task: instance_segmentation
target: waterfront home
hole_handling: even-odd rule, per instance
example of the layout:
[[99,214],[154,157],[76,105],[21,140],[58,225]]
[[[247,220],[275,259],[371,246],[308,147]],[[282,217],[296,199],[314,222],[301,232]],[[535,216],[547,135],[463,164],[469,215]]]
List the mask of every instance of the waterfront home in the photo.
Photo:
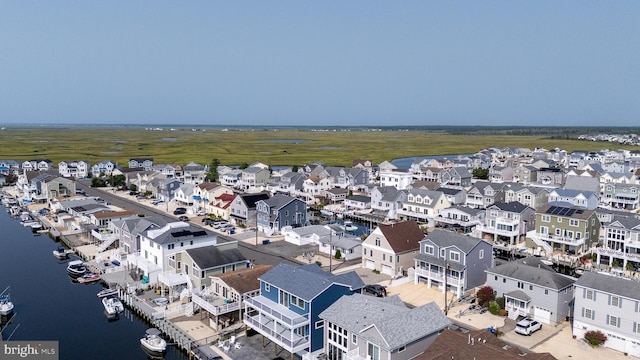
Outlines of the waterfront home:
[[520,316],[530,317],[542,323],[555,325],[563,321],[570,313],[570,303],[573,297],[572,289],[575,279],[559,273],[544,263],[537,257],[528,257],[519,260],[507,262],[486,270],[486,285],[491,287],[498,297],[504,297],[506,310],[509,318],[516,319]]
[[418,252],[420,248],[420,242],[425,236],[417,222],[413,221],[407,221],[391,224],[380,224],[364,241],[362,245],[363,250],[362,263],[362,267],[365,268],[379,271],[384,274],[394,277],[402,274],[414,265],[414,257]]
[[345,188],[331,188],[324,191],[323,195],[327,202],[333,204],[341,202],[344,202],[349,192],[349,190]]
[[576,207],[583,208],[589,210],[594,210],[598,205],[598,196],[594,193],[585,191],[557,188],[550,191],[548,199],[548,204],[557,206]]
[[302,191],[304,194],[306,199],[312,199],[321,197],[326,196],[325,192],[332,188],[330,180],[327,178],[323,178],[319,176],[311,175],[304,180],[302,184]]
[[548,203],[549,191],[551,190],[545,187],[533,186],[527,186],[516,183],[509,183],[505,189],[505,201],[506,203],[517,201],[524,205],[535,209],[542,205],[546,204]]
[[353,160],[352,165],[353,168],[362,169],[367,171],[368,173],[368,179],[371,179],[370,180],[375,178],[377,174],[376,175],[377,170],[376,170],[372,160],[370,159],[355,159],[357,160]]
[[601,235],[604,239],[593,250],[597,257],[595,262],[599,265],[604,265],[621,270],[631,270],[636,271],[640,270],[640,219],[630,213],[614,215],[609,222],[603,222]]
[[34,159],[30,160],[26,160],[21,164],[21,168],[23,172],[28,171],[46,171],[53,170],[53,162],[48,159]]
[[307,177],[304,173],[294,172],[289,171],[281,176],[272,192],[273,193],[278,192],[291,195],[297,197],[303,190],[303,183]]
[[297,354],[304,359],[314,359],[324,352],[324,322],[319,316],[322,312],[343,296],[360,293],[365,284],[354,270],[337,275],[324,271],[314,263],[302,266],[290,265],[281,263],[260,277],[260,295],[248,298],[244,302],[245,309],[244,320],[245,325],[254,330],[279,347],[292,354]]
[[406,200],[407,195],[407,191],[401,191],[392,186],[378,186],[371,190],[371,206],[373,214],[389,219],[396,219],[398,209],[401,208],[401,204]]
[[78,178],[82,179],[88,177],[90,170],[91,166],[89,162],[82,160],[70,160],[68,161],[60,161],[58,164],[58,171],[61,176],[65,177]]
[[299,199],[283,194],[277,194],[270,198],[256,201],[256,214],[258,231],[262,231],[266,234],[279,234],[282,227],[288,226],[297,227],[307,224],[307,206],[305,202]]
[[366,210],[371,209],[371,197],[362,195],[352,195],[346,197],[344,201],[344,206],[346,210],[353,211],[362,211]]
[[329,359],[379,359],[408,360],[424,352],[451,323],[438,306],[433,302],[414,308],[409,308],[396,296],[378,298],[360,294],[356,294],[348,296],[343,296],[320,314],[321,323],[315,325],[324,329],[324,353],[329,355]]
[[167,218],[160,216],[148,216],[146,217],[131,217],[112,221],[109,227],[119,242],[119,252],[124,255],[125,259],[127,254],[140,254],[140,243],[141,235],[148,230],[162,228],[167,224]]
[[394,170],[388,170],[380,172],[380,186],[383,187],[387,186],[391,186],[399,190],[405,190],[409,185],[413,183],[414,179],[413,175],[408,170],[404,169],[396,169]]
[[573,336],[583,338],[587,331],[601,331],[607,338],[603,346],[616,350],[633,357],[640,357],[640,318],[639,314],[640,304],[640,286],[638,282],[594,272],[585,272],[575,283],[573,311]]
[[281,232],[284,237],[284,241],[288,242],[295,245],[305,245],[315,243],[319,243],[319,238],[324,236],[328,236],[332,230],[329,226],[317,225],[309,225],[295,228],[291,227],[283,227]]
[[237,194],[231,203],[229,219],[237,225],[248,227],[257,227],[257,221],[256,202],[269,199],[269,195],[266,193],[259,193],[257,194]]
[[475,228],[481,238],[490,239],[496,244],[500,244],[508,249],[511,249],[520,243],[525,239],[527,232],[534,229],[534,223],[536,211],[532,208],[524,205],[516,201],[508,203],[500,202],[496,202],[491,205],[487,206],[484,223]]
[[91,167],[91,172],[94,178],[95,177],[103,176],[107,176],[111,175],[113,171],[117,168],[117,163],[114,162],[110,160],[105,160],[95,164]]
[[459,298],[467,291],[484,284],[486,280],[486,275],[483,270],[493,265],[493,248],[491,244],[478,238],[441,230],[435,230],[425,236],[419,244],[419,254],[414,256],[414,283],[425,282],[428,287],[436,287],[444,292],[451,291]]
[[271,265],[253,265],[248,268],[233,271],[210,276],[210,284],[202,293],[194,293],[192,296],[192,301],[208,314],[209,322],[210,326],[215,330],[220,331],[237,321],[241,321],[244,308],[244,301],[248,298],[256,296],[260,294],[260,284],[259,277],[274,267]]
[[[328,234],[324,233],[315,240],[318,245],[318,251],[323,254],[334,259],[346,261],[362,258],[362,248],[363,242],[359,237],[343,232],[336,232],[332,229]],[[311,261],[310,257],[308,260]]]
[[545,251],[549,257],[556,251],[563,254],[578,255],[588,251],[592,246],[598,242],[600,227],[600,222],[595,211],[574,207],[568,207],[549,205],[544,205],[536,210],[535,221],[535,229],[530,231],[526,235],[526,246],[529,248],[537,248]]
[[504,200],[507,184],[503,183],[492,183],[485,181],[476,181],[467,192],[466,206],[477,208],[485,208],[496,202],[503,202]]
[[486,210],[482,209],[472,208],[465,206],[456,205],[442,210],[439,215],[435,219],[435,225],[441,227],[467,234],[472,232],[478,225],[484,224],[485,214],[486,216]]
[[265,186],[267,182],[270,178],[271,174],[269,170],[262,167],[255,166],[251,166],[241,171],[242,173],[239,183],[235,185],[241,190],[254,193],[263,190],[263,186]]
[[148,171],[149,169],[150,171],[154,164],[153,158],[130,158],[128,165],[129,168],[141,168]]
[[177,274],[183,274],[188,277],[189,287],[195,289],[203,290],[210,285],[210,277],[213,275],[221,274],[247,268],[249,265],[249,260],[238,250],[238,241],[234,239],[218,236],[215,243],[211,245],[187,249],[169,256],[168,259],[167,269],[172,270]]
[[407,196],[406,199],[402,204],[402,208],[397,210],[398,219],[403,220],[413,220],[421,223],[426,224],[430,227],[434,227],[434,218],[438,216],[442,210],[451,206],[451,205],[444,193],[439,191],[426,190],[422,189],[406,189]]

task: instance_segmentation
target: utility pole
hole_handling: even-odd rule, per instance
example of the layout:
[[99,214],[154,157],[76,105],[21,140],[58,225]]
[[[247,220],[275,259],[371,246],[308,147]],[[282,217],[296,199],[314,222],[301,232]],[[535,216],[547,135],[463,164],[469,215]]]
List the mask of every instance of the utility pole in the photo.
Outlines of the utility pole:
[[257,206],[255,212],[256,212],[255,219],[256,223],[255,224],[255,244],[257,247],[258,243],[258,217]]
[[449,268],[449,265],[445,257],[444,270],[444,303],[445,301],[444,309],[444,313],[446,317],[448,314],[447,294],[447,272]]
[[330,246],[329,253],[329,271],[331,274],[332,270],[332,235],[333,231],[330,226],[330,235],[329,248]]

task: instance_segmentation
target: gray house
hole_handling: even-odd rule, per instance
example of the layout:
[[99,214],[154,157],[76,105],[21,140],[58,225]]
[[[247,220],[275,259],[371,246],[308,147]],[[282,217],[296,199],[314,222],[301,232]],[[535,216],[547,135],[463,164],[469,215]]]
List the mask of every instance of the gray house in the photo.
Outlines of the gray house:
[[424,240],[420,241],[420,253],[414,257],[415,265],[415,276],[414,280],[416,284],[421,281],[426,282],[428,286],[436,286],[444,292],[446,287],[449,291],[453,291],[458,298],[466,291],[473,288],[484,284],[486,280],[486,274],[482,271],[493,266],[493,250],[492,245],[481,239],[441,230],[436,230],[425,236]]
[[279,233],[282,227],[289,226],[297,227],[306,224],[307,220],[307,206],[305,202],[299,199],[283,194],[277,194],[270,198],[256,202],[257,222],[258,230],[270,234]]
[[598,330],[608,336],[604,346],[640,358],[640,286],[638,282],[593,272],[586,272],[575,282],[573,324],[573,335],[582,338],[587,331]]
[[494,290],[497,297],[504,297],[505,305],[509,318],[516,319],[520,316],[529,316],[545,324],[556,324],[564,320],[570,313],[569,304],[574,296],[572,290],[575,279],[555,272],[552,268],[545,264],[538,257],[530,257],[507,263],[485,270],[487,277],[486,284]]
[[331,359],[379,359],[400,360],[411,359],[423,352],[451,323],[448,319],[434,302],[415,308],[409,308],[396,296],[385,298],[379,298],[358,294],[343,296],[322,312],[319,317],[324,323],[325,354]]
[[249,227],[256,226],[257,221],[256,204],[259,201],[269,199],[269,195],[265,193],[260,193],[258,194],[243,194],[236,196],[230,206],[230,220],[238,225],[243,225]]

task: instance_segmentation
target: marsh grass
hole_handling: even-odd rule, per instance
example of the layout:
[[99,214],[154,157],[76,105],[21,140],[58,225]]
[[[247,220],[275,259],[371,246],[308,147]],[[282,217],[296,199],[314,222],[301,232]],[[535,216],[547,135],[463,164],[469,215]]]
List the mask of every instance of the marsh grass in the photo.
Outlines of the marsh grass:
[[[581,150],[600,150],[613,144],[565,139],[559,140],[541,136],[489,135],[454,135],[433,131],[379,131],[343,130],[319,132],[296,130],[235,130],[225,131],[216,128],[194,131],[189,128],[178,128],[172,131],[166,129],[162,131],[131,127],[60,127],[6,128],[0,132],[0,158],[13,160],[50,159],[56,167],[61,160],[85,160],[92,164],[109,159],[125,166],[130,158],[151,157],[155,163],[170,163],[185,164],[192,161],[202,164],[209,163],[216,157],[224,165],[234,165],[259,161],[273,166],[284,165],[298,165],[318,161],[337,166],[351,166],[354,159],[369,159],[376,163],[404,157],[474,153],[484,148],[522,147],[532,149],[539,146],[547,149],[560,148],[568,151]],[[634,147],[614,144],[615,149],[623,148],[634,149]],[[281,140],[302,140],[297,142]]]

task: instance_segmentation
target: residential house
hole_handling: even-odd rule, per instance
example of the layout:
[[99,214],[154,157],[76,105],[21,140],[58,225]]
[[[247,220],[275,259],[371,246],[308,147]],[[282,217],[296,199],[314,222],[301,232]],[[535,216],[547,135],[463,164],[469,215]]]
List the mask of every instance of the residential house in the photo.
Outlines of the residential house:
[[524,358],[528,360],[555,360],[556,358],[549,353],[534,353],[504,342],[498,337],[492,335],[488,335],[486,329],[473,330],[469,332],[463,332],[451,329],[445,329],[423,353],[411,359],[416,360],[440,360],[463,359],[486,360],[521,360]]
[[194,201],[195,187],[193,184],[188,184],[182,183],[178,189],[174,193],[173,200],[174,200],[184,206],[190,206],[194,205],[195,199]]
[[195,214],[199,211],[202,211],[206,213],[210,213],[210,205],[213,201],[215,199],[223,194],[232,195],[233,191],[230,188],[219,185],[221,184],[210,182],[201,182],[193,187],[193,194],[192,196],[194,201],[193,208]]
[[269,199],[269,195],[265,193],[259,193],[257,194],[242,194],[236,195],[230,207],[229,220],[233,223],[247,227],[257,227],[257,220],[256,203],[260,201]]
[[601,199],[602,203],[614,209],[621,209],[631,211],[635,211],[640,209],[640,185],[636,184],[629,184],[607,183],[603,188],[603,193]]
[[603,246],[597,246],[593,250],[597,256],[596,263],[599,265],[605,265],[610,266],[616,269],[623,269],[636,271],[640,270],[640,219],[632,214],[627,213],[614,215],[610,222],[602,222],[602,232],[601,230],[602,241],[598,242]]
[[280,178],[277,185],[277,192],[288,194],[296,197],[300,195],[303,191],[303,184],[307,177],[304,173],[294,172],[290,172],[283,174]]
[[331,258],[346,261],[358,259],[362,258],[363,249],[362,246],[363,242],[359,237],[346,233],[343,231],[338,232],[333,230],[331,226],[327,226],[331,231],[321,233],[315,241],[318,245],[319,252],[324,254]]
[[369,183],[369,172],[366,170],[358,168],[350,168],[326,166],[319,176],[323,178],[329,179],[331,186],[334,187],[346,189],[354,189]]
[[59,176],[48,176],[36,183],[36,187],[39,188],[39,195],[33,199],[50,201],[55,198],[62,196],[71,196],[76,194],[76,183],[71,179]]
[[513,175],[512,180],[513,182],[525,185],[534,184],[537,182],[537,174],[538,168],[533,165],[520,164],[513,169]]
[[455,205],[442,210],[440,214],[435,219],[436,228],[438,226],[466,234],[470,233],[479,225],[484,224],[485,220],[486,210],[484,209],[471,208],[466,206]]
[[132,158],[129,160],[128,167],[131,168],[141,168],[145,170],[151,170],[152,166],[154,165],[153,160],[153,158]]
[[82,160],[72,160],[68,161],[62,161],[58,163],[58,171],[61,176],[65,177],[69,177],[81,179],[88,177],[90,170],[90,163]]
[[456,166],[454,167],[444,169],[440,176],[440,180],[441,184],[449,186],[467,187],[472,185],[472,174],[468,168],[460,166]]
[[209,165],[202,165],[194,162],[190,162],[183,167],[183,180],[185,183],[189,183],[197,185],[207,181],[213,182],[218,179],[208,179]]
[[156,164],[151,167],[151,171],[154,171],[163,175],[167,178],[182,180],[183,176],[183,170],[181,165],[177,164]]
[[512,182],[514,175],[514,168],[510,166],[504,166],[494,165],[489,169],[488,180],[493,183]]
[[278,234],[282,227],[288,226],[297,227],[304,225],[307,221],[307,206],[305,202],[299,199],[283,194],[277,194],[270,198],[256,201],[257,223],[258,230],[268,234]]
[[148,230],[162,228],[167,224],[167,220],[163,217],[151,216],[153,217],[129,217],[118,220],[111,221],[109,228],[118,240],[119,242],[119,251],[123,254],[139,254],[140,250],[140,243],[141,235]]
[[397,212],[399,220],[412,220],[424,223],[431,227],[435,226],[434,219],[439,215],[442,210],[451,206],[451,204],[443,192],[419,189],[407,189],[407,197],[401,208]]
[[223,173],[219,173],[219,180],[222,185],[234,188],[241,188],[241,182],[243,171],[239,169],[233,169]]
[[537,184],[541,185],[552,186],[558,187],[563,186],[565,178],[565,174],[562,168],[539,168],[537,175]]
[[549,189],[545,187],[533,186],[527,186],[516,183],[509,183],[505,189],[505,202],[510,202],[517,201],[527,206],[534,208],[548,203]]
[[230,219],[231,210],[231,206],[236,196],[235,194],[230,194],[224,193],[220,195],[213,198],[206,207],[206,212],[218,218],[228,220]]
[[349,190],[345,188],[331,188],[329,189],[324,191],[323,195],[327,202],[332,204],[339,203],[343,203],[347,196],[349,192]]
[[373,215],[381,216],[387,219],[397,219],[397,211],[401,208],[407,197],[406,191],[399,190],[392,186],[385,186],[387,187],[378,186],[371,190],[371,206]]
[[388,186],[392,186],[398,190],[402,190],[406,189],[414,180],[413,175],[408,170],[400,169],[382,171],[381,168],[380,177],[380,186],[384,187]]
[[493,248],[491,244],[481,239],[448,231],[435,230],[424,237],[424,240],[420,241],[420,253],[414,257],[415,268],[414,283],[425,282],[430,287],[434,286],[444,291],[452,291],[458,299],[466,292],[484,284],[486,280],[486,275],[483,270],[493,266]]
[[467,191],[462,188],[445,186],[441,186],[434,190],[436,190],[443,193],[448,201],[452,205],[462,205],[466,203]]
[[424,239],[424,234],[416,221],[406,221],[392,224],[381,224],[363,241],[363,245],[362,267],[379,271],[384,274],[394,277],[405,272],[414,265],[414,257],[418,252],[420,248],[420,241]]
[[371,159],[355,159],[357,160],[353,160],[352,166],[353,168],[366,170],[368,173],[368,177],[370,180],[375,178],[376,176],[376,170],[373,163]]
[[548,199],[549,204],[558,206],[577,207],[583,208],[589,210],[593,210],[597,207],[599,202],[596,194],[590,192],[558,188],[550,191]]
[[215,244],[187,249],[169,256],[169,263],[168,268],[173,270],[177,273],[183,273],[188,277],[193,289],[203,290],[210,285],[211,276],[244,269],[250,266],[249,261],[238,249],[238,241],[234,239],[228,239],[222,236],[218,236]]
[[404,304],[398,296],[394,296],[383,298],[376,298],[360,294],[356,294],[349,296],[343,296],[320,314],[321,324],[324,331],[324,353],[328,355],[326,359],[378,359],[409,360],[424,352],[451,323],[435,302],[412,308]]
[[21,166],[23,172],[28,171],[48,171],[53,169],[53,162],[48,159],[35,159],[29,160],[23,162]]
[[510,250],[525,239],[527,232],[534,229],[536,223],[534,223],[536,211],[532,208],[515,201],[509,203],[497,202],[487,207],[484,224],[475,228],[481,238],[490,239],[495,243],[499,243]]
[[507,262],[486,270],[486,285],[491,287],[498,297],[503,297],[505,301],[505,309],[508,313],[509,318],[516,319],[520,316],[532,318],[542,323],[555,325],[565,320],[570,314],[570,303],[573,298],[573,291],[574,278],[558,273],[554,269],[542,262],[541,258],[535,257],[529,257]]
[[107,176],[111,175],[113,171],[117,168],[117,163],[114,162],[109,160],[105,160],[95,164],[91,167],[91,172],[93,176],[94,177],[103,176]]
[[298,266],[281,263],[260,277],[260,295],[248,298],[244,302],[245,306],[244,323],[276,345],[290,353],[292,358],[294,353],[305,359],[314,359],[324,352],[325,347],[324,338],[324,321],[319,317],[321,313],[343,296],[359,293],[364,286],[363,282],[354,270],[336,275],[324,271],[314,263],[303,266]]
[[320,197],[325,196],[326,191],[332,188],[330,179],[312,175],[303,180],[302,191],[304,195],[305,199],[309,200]]
[[262,167],[255,166],[246,168],[242,171],[242,175],[239,184],[239,188],[246,192],[257,192],[261,191],[269,179],[271,174],[269,170]]
[[607,338],[604,346],[634,357],[640,357],[640,287],[637,282],[593,272],[586,272],[574,283],[573,326],[573,336],[583,338],[587,331],[601,331]]
[[586,171],[581,173],[585,175],[569,175],[565,177],[565,183],[563,187],[564,189],[568,189],[580,191],[584,191],[592,193],[598,195],[602,193],[603,187],[600,182],[599,177],[600,176],[592,177],[585,174],[589,174]]
[[363,211],[371,208],[371,197],[362,195],[352,195],[346,197],[344,201],[344,205],[347,210],[358,211]]
[[495,202],[503,202],[505,197],[505,191],[508,184],[502,183],[494,183],[483,181],[478,181],[468,190],[467,194],[466,205],[470,207],[479,208],[485,208]]
[[594,244],[598,243],[598,239],[600,227],[600,222],[595,211],[574,207],[566,207],[550,205],[544,205],[536,210],[535,229],[528,232],[526,245],[530,248],[538,248],[545,251],[549,255],[557,251],[566,254],[572,254],[579,255],[589,250]]

